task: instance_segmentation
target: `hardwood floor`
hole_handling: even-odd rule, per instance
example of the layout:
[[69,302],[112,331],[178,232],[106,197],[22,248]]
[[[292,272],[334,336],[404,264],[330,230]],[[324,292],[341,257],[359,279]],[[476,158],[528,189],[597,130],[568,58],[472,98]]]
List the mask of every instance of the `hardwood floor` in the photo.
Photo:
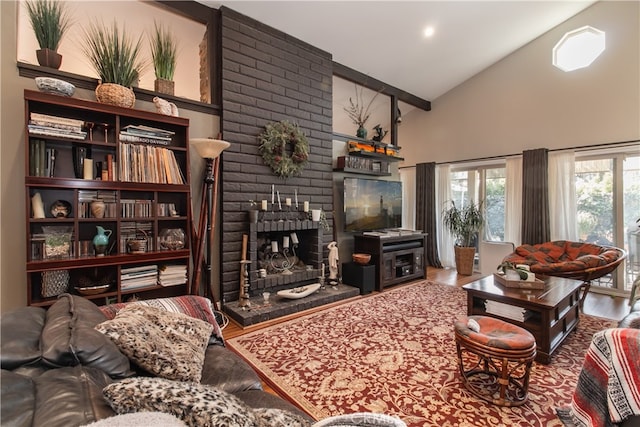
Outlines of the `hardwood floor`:
[[[600,294],[590,293],[585,300],[584,311],[587,314],[611,319],[615,320],[619,320],[627,314],[629,309],[626,298],[614,297]],[[307,314],[325,309],[330,306],[345,303],[343,302],[362,297],[358,296],[357,297],[337,302],[333,304],[320,307],[269,321],[243,328],[232,320],[223,332],[226,339],[237,337],[249,332],[253,331],[294,318]],[[455,269],[438,269],[429,267],[427,271],[427,279],[454,286],[462,286],[478,279],[482,276],[478,274],[470,276],[464,276],[458,275]]]

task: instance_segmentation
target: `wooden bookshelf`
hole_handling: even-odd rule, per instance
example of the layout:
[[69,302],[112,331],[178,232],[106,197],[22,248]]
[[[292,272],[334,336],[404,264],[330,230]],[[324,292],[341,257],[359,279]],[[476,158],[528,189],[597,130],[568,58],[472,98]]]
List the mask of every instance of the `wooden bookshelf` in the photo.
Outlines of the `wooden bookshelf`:
[[[127,301],[134,296],[141,299],[184,294],[188,292],[189,265],[191,256],[191,226],[192,222],[189,161],[189,120],[140,110],[117,107],[90,101],[25,90],[25,171],[28,305],[47,306],[53,303],[60,292],[80,294],[99,304]],[[99,227],[111,232],[105,254],[100,256],[92,243]],[[170,279],[171,286],[161,286],[152,271],[161,270],[168,265],[173,276],[185,273],[184,281]],[[181,229],[184,233],[184,247],[170,246],[162,236],[170,229]],[[143,271],[145,279],[135,280],[136,271]],[[50,209],[54,203],[60,208],[57,212]]]

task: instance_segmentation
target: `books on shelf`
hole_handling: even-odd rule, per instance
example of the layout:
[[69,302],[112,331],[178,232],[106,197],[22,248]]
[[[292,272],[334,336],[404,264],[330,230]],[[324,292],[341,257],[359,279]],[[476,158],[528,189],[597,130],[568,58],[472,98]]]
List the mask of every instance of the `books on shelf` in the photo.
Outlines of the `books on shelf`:
[[148,265],[136,267],[122,268],[120,276],[121,288],[123,290],[128,290],[158,285],[158,266],[154,264]]
[[129,142],[134,142],[154,144],[165,145],[170,145],[173,136],[175,132],[142,125],[126,125],[120,133],[120,141]]
[[87,132],[82,129],[85,122],[81,120],[68,118],[33,112],[31,112],[28,124],[28,129],[31,134],[40,135],[61,137],[82,140],[86,138]]
[[46,144],[44,140],[37,140],[35,139],[30,142],[30,150],[29,173],[30,176],[46,177],[53,177],[55,174],[55,165],[57,152],[54,148],[46,147]]
[[187,281],[187,269],[186,265],[165,265],[160,267],[159,271],[158,284],[165,287],[169,286],[173,286],[185,284]]
[[120,150],[118,158],[121,181],[167,184],[185,184],[185,180],[179,165],[172,150],[156,146],[121,143]]
[[116,218],[117,216],[116,192],[108,190],[78,190],[78,218],[92,218],[91,209],[91,204],[93,201],[100,200],[105,203],[105,207],[104,218]]

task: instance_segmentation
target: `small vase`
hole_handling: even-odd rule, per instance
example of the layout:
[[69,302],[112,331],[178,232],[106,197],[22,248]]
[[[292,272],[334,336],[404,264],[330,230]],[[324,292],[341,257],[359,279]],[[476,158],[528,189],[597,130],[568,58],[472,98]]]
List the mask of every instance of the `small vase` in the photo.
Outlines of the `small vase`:
[[62,55],[53,50],[46,48],[36,50],[36,55],[39,65],[48,67],[56,69],[60,69],[62,59]]
[[102,226],[96,226],[97,230],[97,234],[93,237],[93,243],[95,251],[96,256],[103,256],[105,255],[109,240],[109,237],[113,231],[104,229]]
[[367,130],[362,126],[363,125],[359,126],[356,132],[356,136],[359,138],[366,139],[367,137]]
[[101,200],[96,200],[91,202],[90,207],[91,213],[94,218],[103,218],[105,213],[106,204]]

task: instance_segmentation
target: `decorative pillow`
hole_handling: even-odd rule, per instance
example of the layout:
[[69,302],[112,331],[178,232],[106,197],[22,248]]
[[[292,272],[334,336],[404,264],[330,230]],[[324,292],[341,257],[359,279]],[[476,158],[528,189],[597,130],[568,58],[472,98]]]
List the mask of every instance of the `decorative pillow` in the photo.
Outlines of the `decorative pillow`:
[[279,427],[306,427],[310,424],[301,417],[281,410],[255,410],[248,407],[238,398],[221,390],[204,385],[173,381],[160,378],[136,377],[108,385],[102,390],[106,399],[118,414],[140,411],[158,411],[168,413],[176,416],[190,426]]
[[109,319],[113,319],[122,308],[131,305],[138,305],[151,306],[171,312],[186,314],[194,318],[202,320],[214,325],[213,335],[217,338],[220,344],[224,343],[222,333],[213,310],[211,300],[204,297],[193,295],[184,295],[173,297],[152,299],[126,303],[117,303],[99,307],[103,314]]
[[185,423],[176,417],[170,414],[159,412],[142,412],[138,413],[129,413],[106,418],[100,420],[84,426],[82,427],[147,427],[151,426],[172,427],[188,427]]
[[121,351],[142,368],[153,374],[164,378],[196,382],[200,381],[206,348],[213,328],[211,324],[183,314],[168,312],[157,308],[140,305],[131,305],[122,309],[114,319],[106,321],[96,326],[97,330],[108,336],[119,347]]

